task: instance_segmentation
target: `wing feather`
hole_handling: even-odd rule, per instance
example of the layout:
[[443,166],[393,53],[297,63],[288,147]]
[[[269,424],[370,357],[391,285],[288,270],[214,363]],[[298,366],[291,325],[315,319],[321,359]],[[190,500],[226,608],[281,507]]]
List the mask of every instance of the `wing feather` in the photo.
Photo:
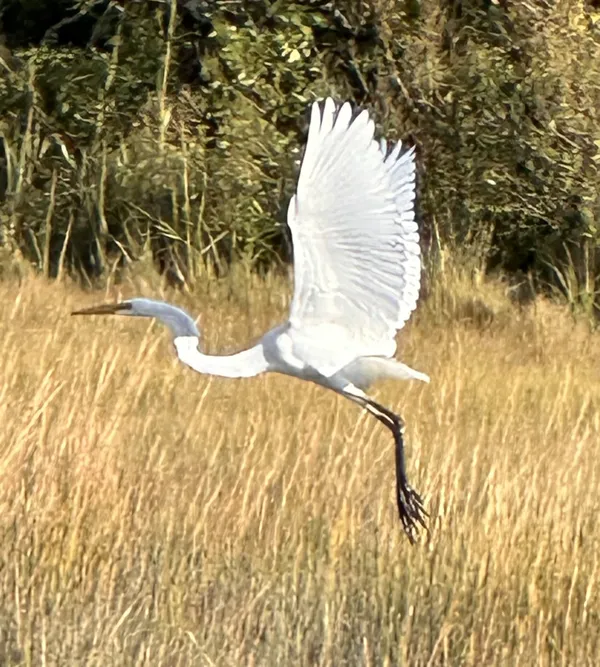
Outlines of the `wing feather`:
[[288,208],[288,223],[292,232],[294,252],[295,286],[289,321],[296,352],[308,363],[325,375],[330,376],[357,357],[372,355],[392,356],[395,351],[395,332],[403,326],[416,306],[419,292],[421,265],[418,228],[414,218],[415,180],[414,149],[401,153],[400,141],[388,149],[387,141],[374,141],[374,124],[365,110],[355,116],[349,102],[339,107],[328,97],[323,105],[313,104],[306,148],[300,172],[297,190]]

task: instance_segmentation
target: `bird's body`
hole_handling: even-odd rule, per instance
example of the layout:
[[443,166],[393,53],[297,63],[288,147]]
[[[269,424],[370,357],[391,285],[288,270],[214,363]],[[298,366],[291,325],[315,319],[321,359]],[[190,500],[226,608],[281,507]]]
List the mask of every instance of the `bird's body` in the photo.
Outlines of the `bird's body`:
[[266,372],[277,372],[313,382],[336,391],[364,407],[393,432],[396,448],[397,498],[400,517],[411,541],[418,524],[424,525],[425,512],[419,496],[409,487],[405,473],[401,419],[363,393],[373,381],[383,378],[430,380],[427,376],[393,359],[396,349],[395,336],[415,308],[419,291],[421,266],[418,230],[414,218],[415,176],[414,151],[400,152],[400,142],[389,150],[385,141],[374,141],[374,125],[365,110],[354,117],[349,103],[338,108],[330,98],[321,106],[313,104],[309,133],[296,191],[288,207],[288,223],[292,232],[294,252],[294,294],[288,321],[266,333],[256,346],[229,356],[207,356],[199,350],[200,334],[193,319],[183,310],[160,301],[140,299],[93,307],[74,314],[114,313],[158,318],[170,328],[179,359],[197,372],[230,377],[250,377]]

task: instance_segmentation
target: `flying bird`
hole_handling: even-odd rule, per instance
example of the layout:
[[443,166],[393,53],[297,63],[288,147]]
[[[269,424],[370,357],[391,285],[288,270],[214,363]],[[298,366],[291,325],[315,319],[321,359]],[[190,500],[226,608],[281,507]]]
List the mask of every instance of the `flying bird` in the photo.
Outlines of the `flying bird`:
[[404,424],[402,418],[364,393],[373,381],[383,378],[429,380],[428,376],[394,359],[396,330],[401,329],[418,303],[421,268],[419,235],[414,213],[415,187],[415,149],[402,152],[401,141],[389,147],[385,140],[374,140],[374,123],[365,109],[356,113],[348,102],[338,105],[330,98],[312,105],[307,142],[298,178],[297,191],[288,204],[287,221],[293,236],[294,290],[288,321],[272,329],[252,348],[227,356],[206,355],[199,350],[200,334],[193,318],[179,308],[158,300],[136,298],[74,311],[73,315],[113,314],[156,318],[170,329],[179,360],[197,372],[232,378],[250,377],[266,372],[277,372],[313,382],[339,393],[368,411],[392,432],[395,444],[396,497],[399,516],[409,540],[414,543],[420,526],[426,529],[427,514],[420,496],[409,484],[406,471],[403,436]]

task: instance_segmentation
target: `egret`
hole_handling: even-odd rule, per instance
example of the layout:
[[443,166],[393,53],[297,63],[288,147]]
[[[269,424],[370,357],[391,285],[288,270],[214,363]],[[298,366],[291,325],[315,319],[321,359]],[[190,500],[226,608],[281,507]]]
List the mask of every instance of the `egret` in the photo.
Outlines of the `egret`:
[[429,380],[428,376],[394,359],[396,330],[401,329],[418,303],[421,263],[418,228],[414,214],[415,186],[415,148],[402,152],[401,141],[389,147],[386,141],[374,139],[374,123],[365,109],[356,113],[348,102],[339,105],[329,98],[312,105],[308,136],[295,194],[288,203],[287,220],[293,238],[294,290],[288,321],[265,334],[252,348],[227,356],[206,355],[199,350],[200,333],[194,320],[185,311],[162,301],[139,298],[77,310],[72,315],[113,314],[156,318],[170,329],[179,360],[197,372],[232,378],[252,377],[265,372],[276,372],[307,380],[333,390],[364,408],[392,432],[395,444],[396,498],[400,520],[409,539],[414,544],[420,526],[426,529],[426,512],[420,495],[409,485],[405,464],[402,418],[364,393],[373,381],[383,378]]

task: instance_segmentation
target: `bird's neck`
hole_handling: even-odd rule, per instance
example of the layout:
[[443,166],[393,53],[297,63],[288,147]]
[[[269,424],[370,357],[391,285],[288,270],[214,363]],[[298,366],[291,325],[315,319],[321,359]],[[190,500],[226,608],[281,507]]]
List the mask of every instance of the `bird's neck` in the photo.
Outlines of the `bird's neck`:
[[203,354],[198,348],[199,339],[194,336],[183,336],[174,338],[174,343],[180,360],[197,372],[231,378],[240,377],[249,377],[257,375],[268,370],[268,365],[264,355],[263,348],[260,344],[236,354],[223,356],[215,356]]

